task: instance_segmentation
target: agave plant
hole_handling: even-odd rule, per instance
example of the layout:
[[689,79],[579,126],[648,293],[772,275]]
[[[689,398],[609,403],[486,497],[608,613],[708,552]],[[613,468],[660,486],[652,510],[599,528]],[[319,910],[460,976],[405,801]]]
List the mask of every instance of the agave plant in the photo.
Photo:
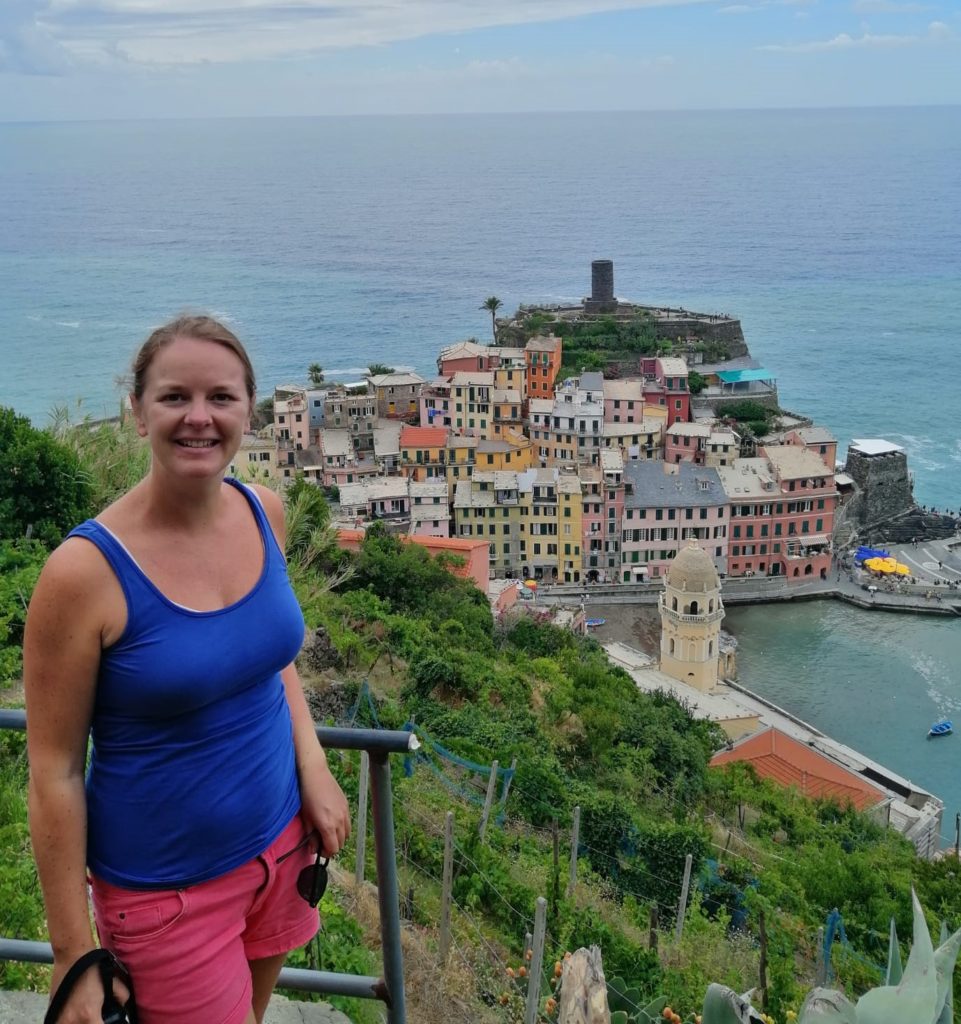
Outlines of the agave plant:
[[[885,985],[869,990],[854,1004],[838,991],[816,987],[806,998],[799,1015],[798,1024],[952,1024],[952,975],[961,945],[961,929],[949,937],[943,925],[939,946],[935,951],[917,896],[912,892],[913,918],[913,945],[906,965],[902,968],[896,933],[892,922]],[[749,996],[739,996],[727,987],[712,984],[706,993],[701,1024],[762,1024],[761,1014],[751,1006]]]

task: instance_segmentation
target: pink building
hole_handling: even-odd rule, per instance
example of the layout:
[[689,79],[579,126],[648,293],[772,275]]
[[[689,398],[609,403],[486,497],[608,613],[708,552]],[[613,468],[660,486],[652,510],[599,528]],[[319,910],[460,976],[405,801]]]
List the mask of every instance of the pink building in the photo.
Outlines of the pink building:
[[625,493],[621,535],[621,581],[635,582],[664,576],[678,552],[692,539],[711,556],[719,572],[727,572],[729,505],[716,468],[695,466],[691,461],[672,464],[667,462],[629,461],[624,466]]
[[640,423],[644,420],[644,406],[643,383],[640,379],[632,380],[603,380],[604,423],[623,423],[627,424]]
[[645,378],[643,389],[645,403],[665,408],[667,415],[667,427],[679,421],[687,423],[690,419],[690,395],[688,385],[688,368],[685,359],[674,357],[643,357],[640,363],[641,371]]
[[439,372],[442,377],[449,377],[458,372],[473,372],[488,371],[499,364],[498,350],[490,346],[482,345],[475,342],[465,341],[442,349],[437,362]]
[[837,441],[829,431],[822,427],[813,426],[804,428],[796,428],[787,432],[784,438],[784,443],[804,447],[818,456],[832,473],[835,471],[837,456]]
[[707,443],[713,431],[709,424],[703,423],[676,422],[665,430],[664,461],[672,463],[686,461],[701,465],[705,464],[705,454]]
[[733,465],[718,469],[731,505],[729,572],[731,576],[756,575],[784,576],[791,580],[826,578],[831,568],[831,543],[837,499],[834,477],[819,456],[797,444],[762,447],[759,457],[751,459],[736,459]]

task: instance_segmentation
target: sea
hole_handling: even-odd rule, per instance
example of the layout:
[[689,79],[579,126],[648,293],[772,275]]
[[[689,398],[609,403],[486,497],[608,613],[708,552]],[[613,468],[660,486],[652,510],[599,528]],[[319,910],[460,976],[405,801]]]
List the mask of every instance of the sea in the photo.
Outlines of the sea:
[[[304,380],[308,364],[319,361],[330,380],[357,381],[373,361],[433,374],[438,348],[469,336],[486,341],[492,328],[482,302],[495,294],[508,312],[521,303],[578,301],[590,291],[590,260],[614,260],[616,294],[623,299],[738,315],[752,353],[777,379],[783,407],[808,414],[839,437],[841,458],[851,438],[883,437],[907,449],[918,501],[940,509],[961,507],[961,107],[725,112],[630,112],[0,124],[0,401],[43,425],[58,406],[76,417],[116,414],[132,352],[151,328],[180,310],[207,310],[224,319],[249,343],[264,395],[277,383]],[[726,622],[738,638],[742,682],[943,797],[949,826],[961,807],[961,735],[929,743],[924,734],[935,717],[955,713],[961,727],[961,621],[870,613],[821,601],[792,608],[734,609]]]

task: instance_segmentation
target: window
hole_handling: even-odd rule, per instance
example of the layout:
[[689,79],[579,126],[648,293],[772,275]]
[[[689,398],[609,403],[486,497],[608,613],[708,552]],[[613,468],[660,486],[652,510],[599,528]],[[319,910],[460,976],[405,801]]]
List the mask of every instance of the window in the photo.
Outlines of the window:
[[732,536],[735,538],[740,538],[741,534],[741,530],[740,525],[735,525],[733,528],[733,532]]

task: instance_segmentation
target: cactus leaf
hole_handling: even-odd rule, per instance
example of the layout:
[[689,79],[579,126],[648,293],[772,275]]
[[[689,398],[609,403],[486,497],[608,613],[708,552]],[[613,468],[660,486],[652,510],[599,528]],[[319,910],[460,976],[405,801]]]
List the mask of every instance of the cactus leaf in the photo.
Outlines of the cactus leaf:
[[611,1024],[629,1024],[629,1019],[626,1012],[623,1010],[617,1010],[612,1013],[610,1018]]
[[952,976],[961,946],[961,928],[948,938],[946,925],[942,923],[941,943],[934,954],[937,982],[937,1005],[936,1012],[940,1022],[951,1024],[953,1017]]
[[885,981],[888,986],[897,985],[901,980],[903,973],[903,967],[894,918],[892,917],[890,923],[888,961]]
[[705,997],[702,1015],[702,1024],[749,1024],[760,1019],[749,1003],[726,986],[712,984],[708,987]]
[[924,1022],[934,1022],[940,1011],[938,995],[938,981],[932,942],[917,895],[911,892],[914,917],[914,942],[899,986],[882,986],[865,993],[856,1005],[858,1024],[886,1024],[894,1020]]
[[661,996],[648,1003],[643,1009],[643,1013],[650,1018],[657,1018],[661,1013],[668,1002],[667,996]]
[[840,992],[825,988],[815,988],[808,995],[799,1013],[798,1024],[857,1024],[857,1012],[855,1006]]

